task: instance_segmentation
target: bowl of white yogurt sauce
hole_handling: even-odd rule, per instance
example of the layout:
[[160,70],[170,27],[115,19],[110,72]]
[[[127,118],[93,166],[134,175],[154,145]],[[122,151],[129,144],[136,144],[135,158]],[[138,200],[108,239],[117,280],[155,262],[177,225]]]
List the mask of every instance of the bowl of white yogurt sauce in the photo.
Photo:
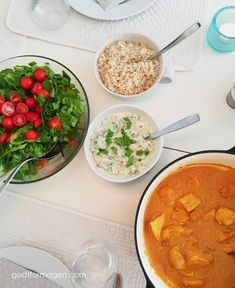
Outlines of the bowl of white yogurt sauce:
[[124,183],[132,181],[142,176],[154,167],[160,157],[163,146],[163,138],[161,137],[155,140],[149,140],[145,138],[155,131],[160,130],[160,127],[156,119],[145,110],[134,105],[127,104],[123,104],[110,107],[99,114],[90,125],[84,144],[85,154],[86,159],[90,167],[97,175],[106,180],[117,183]]

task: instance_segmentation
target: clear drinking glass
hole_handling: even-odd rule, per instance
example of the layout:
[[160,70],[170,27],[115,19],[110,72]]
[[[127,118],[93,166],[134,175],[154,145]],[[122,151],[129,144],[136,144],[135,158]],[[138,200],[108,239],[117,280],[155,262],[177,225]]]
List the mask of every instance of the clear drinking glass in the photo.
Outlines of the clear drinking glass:
[[59,28],[66,22],[70,8],[69,4],[68,4],[67,0],[31,0],[31,9],[30,11],[33,22],[41,28],[45,30],[54,30]]
[[71,272],[76,274],[79,277],[73,277],[72,280],[74,287],[87,288],[107,288],[112,287],[113,276],[117,272],[117,268],[118,264],[117,255],[115,249],[107,242],[103,240],[92,240],[85,243],[79,248],[77,257],[73,263],[71,268]]
[[215,50],[222,53],[231,52],[235,50],[235,6],[228,6],[221,8],[214,16],[208,30],[207,35],[207,40],[209,45]]

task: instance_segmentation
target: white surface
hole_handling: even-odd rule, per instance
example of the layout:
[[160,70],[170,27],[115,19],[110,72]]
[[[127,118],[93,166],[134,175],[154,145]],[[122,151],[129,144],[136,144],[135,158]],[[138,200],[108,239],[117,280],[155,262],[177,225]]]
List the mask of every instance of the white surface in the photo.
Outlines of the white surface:
[[[145,10],[149,8],[152,3],[157,0],[132,0],[128,1],[125,3],[112,7],[112,5],[109,5],[105,4],[109,1],[103,1],[104,8],[105,6],[107,10],[105,10],[95,1],[97,0],[69,0],[69,2],[72,8],[73,8],[80,13],[89,17],[102,20],[117,20],[126,18],[140,13]],[[121,2],[120,0],[118,1]]]
[[[53,275],[53,273],[57,273],[63,275],[64,272],[69,276],[70,271],[68,269],[64,264],[55,257],[44,251],[36,248],[24,246],[13,246],[9,247],[0,249],[0,258],[2,257],[28,269],[36,272],[40,274],[45,273]],[[64,288],[73,288],[70,279],[63,278],[59,278],[53,279],[49,279]]]
[[235,37],[235,24],[233,23],[225,23],[221,25],[219,29],[221,33],[228,37]]
[[[59,43],[65,45],[95,52],[105,41],[119,34],[130,32],[144,34],[155,40],[159,47],[164,47],[195,22],[199,21],[204,24],[206,16],[207,6],[208,0],[159,0],[146,11],[137,16],[120,21],[102,21],[89,18],[78,13],[71,9],[67,22],[59,29],[55,31],[45,31],[35,25],[31,20],[29,8],[31,0],[12,0],[7,19],[7,25],[11,31],[21,34],[55,43]],[[171,63],[176,70],[190,70],[195,66],[199,59],[201,52],[203,34],[201,29],[166,54],[166,60]],[[82,2],[87,3],[87,1],[81,0]]]
[[[135,249],[133,229],[120,225],[87,216],[68,209],[62,209],[54,205],[49,205],[46,203],[15,194],[5,193],[0,198],[0,209],[1,213],[0,222],[0,247],[22,245],[33,246],[49,252],[60,260],[69,268],[81,252],[81,246],[88,241],[95,240],[104,239],[114,247],[118,256],[118,272],[123,276],[123,288],[143,288],[145,283],[144,277],[138,262]],[[44,264],[44,268],[49,270],[49,261],[40,260],[40,257],[35,257],[40,265]],[[26,258],[21,255],[19,259],[23,265]],[[35,260],[34,266],[30,265],[31,269],[36,268],[37,264]],[[43,269],[41,265],[39,269]],[[84,273],[87,271],[79,271]],[[1,288],[5,288],[0,285]]]
[[94,119],[90,125],[88,131],[87,136],[85,140],[84,145],[86,159],[91,168],[97,175],[106,180],[111,182],[118,183],[125,183],[133,181],[141,177],[154,167],[158,161],[161,155],[163,146],[163,137],[161,137],[157,140],[154,140],[154,149],[152,157],[150,161],[146,167],[138,174],[133,176],[125,177],[120,177],[111,175],[104,170],[97,167],[96,163],[93,158],[92,151],[91,153],[90,146],[91,140],[94,136],[94,133],[96,129],[105,118],[116,113],[126,112],[130,112],[135,113],[139,115],[142,115],[144,119],[146,119],[149,124],[153,127],[154,131],[159,131],[160,129],[157,119],[156,119],[146,111],[136,106],[128,104],[121,105],[117,105],[112,107],[105,110]]
[[[131,102],[146,109],[159,120],[162,127],[188,115],[198,112],[201,117],[201,121],[195,125],[165,136],[165,145],[181,149],[192,151],[203,149],[227,149],[235,145],[235,111],[226,104],[225,98],[235,81],[235,53],[220,54],[210,49],[204,40],[201,60],[193,71],[175,74],[173,83],[160,85],[147,96],[138,98]],[[157,170],[179,154],[164,149],[158,165],[149,173],[141,179],[132,183],[121,185],[106,182],[94,174],[85,161],[83,148],[72,162],[64,169],[52,177],[42,182],[24,185],[10,185],[9,189],[28,196],[54,203],[106,219],[133,226],[137,204],[145,187]],[[96,81],[93,71],[94,53],[53,44],[29,38],[26,42],[23,52],[48,56],[63,62],[67,66],[76,74],[84,85],[89,98],[92,119],[104,109],[112,105],[124,103],[121,99],[115,98],[103,90]],[[227,1],[223,0],[209,1],[210,7],[206,23],[202,30],[206,31],[214,13],[223,6],[233,4],[234,0]],[[8,1],[0,2],[0,10],[4,9]]]
[[0,49],[1,53],[0,56],[0,61],[10,57],[18,55],[22,53],[21,51],[22,51],[26,38],[26,37],[19,35],[17,35],[9,30],[6,26],[5,21],[10,1],[6,0],[2,0],[0,4]]

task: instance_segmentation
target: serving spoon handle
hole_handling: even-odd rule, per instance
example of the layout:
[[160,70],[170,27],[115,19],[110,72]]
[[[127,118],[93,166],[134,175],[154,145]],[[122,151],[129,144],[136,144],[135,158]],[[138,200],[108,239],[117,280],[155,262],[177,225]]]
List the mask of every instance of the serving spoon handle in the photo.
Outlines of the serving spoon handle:
[[173,132],[191,125],[199,121],[200,119],[200,117],[198,113],[191,115],[176,122],[168,126],[163,129],[152,134],[147,137],[146,139],[151,140],[155,139],[166,134]]
[[170,43],[158,52],[153,58],[157,58],[162,54],[169,50],[178,44],[182,41],[187,38],[202,26],[201,25],[199,22],[197,22],[195,23],[187,29],[175,39]]
[[29,158],[31,159],[27,159],[16,166],[14,167],[6,173],[5,174],[1,176],[0,181],[0,193],[3,192],[8,185],[11,181],[15,175],[23,165],[29,161],[34,160],[32,159],[37,159],[35,158]]
[[7,172],[0,176],[0,193],[4,191],[15,175],[23,165],[30,161],[35,160],[49,160],[55,158],[59,153],[58,147],[59,147],[58,143],[60,142],[56,141],[49,151],[44,155],[40,157],[33,157],[26,159],[14,167],[12,168]]

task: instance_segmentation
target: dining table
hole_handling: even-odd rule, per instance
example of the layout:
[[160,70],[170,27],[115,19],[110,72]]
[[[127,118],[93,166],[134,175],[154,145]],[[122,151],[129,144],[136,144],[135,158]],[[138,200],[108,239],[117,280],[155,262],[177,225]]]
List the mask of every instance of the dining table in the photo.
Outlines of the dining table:
[[[146,186],[153,176],[164,166],[176,158],[190,152],[202,150],[226,150],[232,148],[235,144],[235,110],[228,106],[226,102],[226,96],[233,85],[235,80],[235,53],[219,53],[211,49],[206,40],[206,33],[212,17],[219,8],[233,3],[234,1],[215,0],[209,1],[206,22],[202,27],[204,37],[198,64],[190,71],[176,72],[173,81],[167,84],[160,84],[146,95],[132,99],[126,99],[115,97],[102,89],[97,81],[93,70],[95,53],[85,50],[57,44],[25,36],[24,44],[18,54],[41,55],[54,59],[62,63],[74,72],[84,86],[88,97],[90,108],[90,122],[103,110],[111,106],[125,103],[134,104],[146,109],[156,118],[162,127],[191,114],[200,113],[201,121],[190,127],[164,136],[164,148],[159,161],[150,172],[137,180],[129,183],[119,184],[108,182],[100,178],[91,170],[86,161],[83,147],[69,165],[48,179],[30,184],[10,184],[6,193],[15,193],[53,204],[117,223],[133,227],[135,218],[136,210],[139,200]],[[10,1],[4,0],[0,2],[1,15],[0,26],[6,26],[6,17]]]
[[[235,52],[221,53],[215,51],[207,44],[207,31],[213,17],[220,8],[234,4],[234,0],[222,0],[204,1],[208,3],[200,12],[204,15],[200,33],[200,42],[188,52],[185,58],[197,55],[195,63],[188,69],[176,69],[173,79],[170,83],[160,83],[141,97],[117,97],[104,90],[97,81],[94,70],[95,56],[95,49],[86,49],[86,45],[78,47],[67,45],[65,39],[73,42],[77,35],[64,35],[60,40],[60,31],[50,32],[41,30],[30,26],[30,20],[26,20],[19,3],[25,5],[31,0],[1,0],[0,5],[0,62],[6,58],[21,55],[39,55],[53,59],[61,63],[73,72],[83,85],[89,102],[90,122],[105,109],[120,104],[130,104],[143,108],[153,116],[162,128],[178,120],[195,113],[200,114],[200,121],[189,127],[164,136],[162,153],[158,161],[151,171],[136,180],[126,183],[114,183],[106,181],[94,173],[87,163],[83,145],[72,161],[57,173],[41,181],[29,183],[10,184],[2,194],[0,200],[0,256],[5,253],[3,249],[9,246],[26,245],[29,249],[39,248],[55,256],[69,268],[75,257],[81,243],[97,237],[107,240],[118,249],[119,259],[119,270],[124,280],[124,288],[145,287],[145,278],[138,263],[134,237],[134,228],[138,204],[149,182],[164,167],[176,159],[193,152],[212,150],[226,151],[235,146],[235,110],[226,103],[226,97],[235,83]],[[71,8],[67,24],[67,33],[77,31],[78,35],[84,37],[90,45],[102,44],[100,39],[102,30],[106,24],[106,32],[110,32],[119,21],[105,23],[97,19],[97,40],[93,19],[84,18],[91,31],[91,35],[83,33],[89,28],[82,25],[81,21],[76,28],[76,11]],[[188,5],[183,12],[189,23],[191,15],[197,21],[190,5],[205,2],[184,0]],[[157,0],[156,3],[169,3],[169,0]],[[169,6],[165,5],[164,10],[167,16]],[[153,24],[160,19],[148,19]],[[181,23],[182,19],[176,22],[179,29]],[[157,32],[164,38],[164,31]],[[62,287],[72,287],[70,283]],[[179,62],[185,57],[182,53]],[[123,24],[122,30],[128,26]]]

